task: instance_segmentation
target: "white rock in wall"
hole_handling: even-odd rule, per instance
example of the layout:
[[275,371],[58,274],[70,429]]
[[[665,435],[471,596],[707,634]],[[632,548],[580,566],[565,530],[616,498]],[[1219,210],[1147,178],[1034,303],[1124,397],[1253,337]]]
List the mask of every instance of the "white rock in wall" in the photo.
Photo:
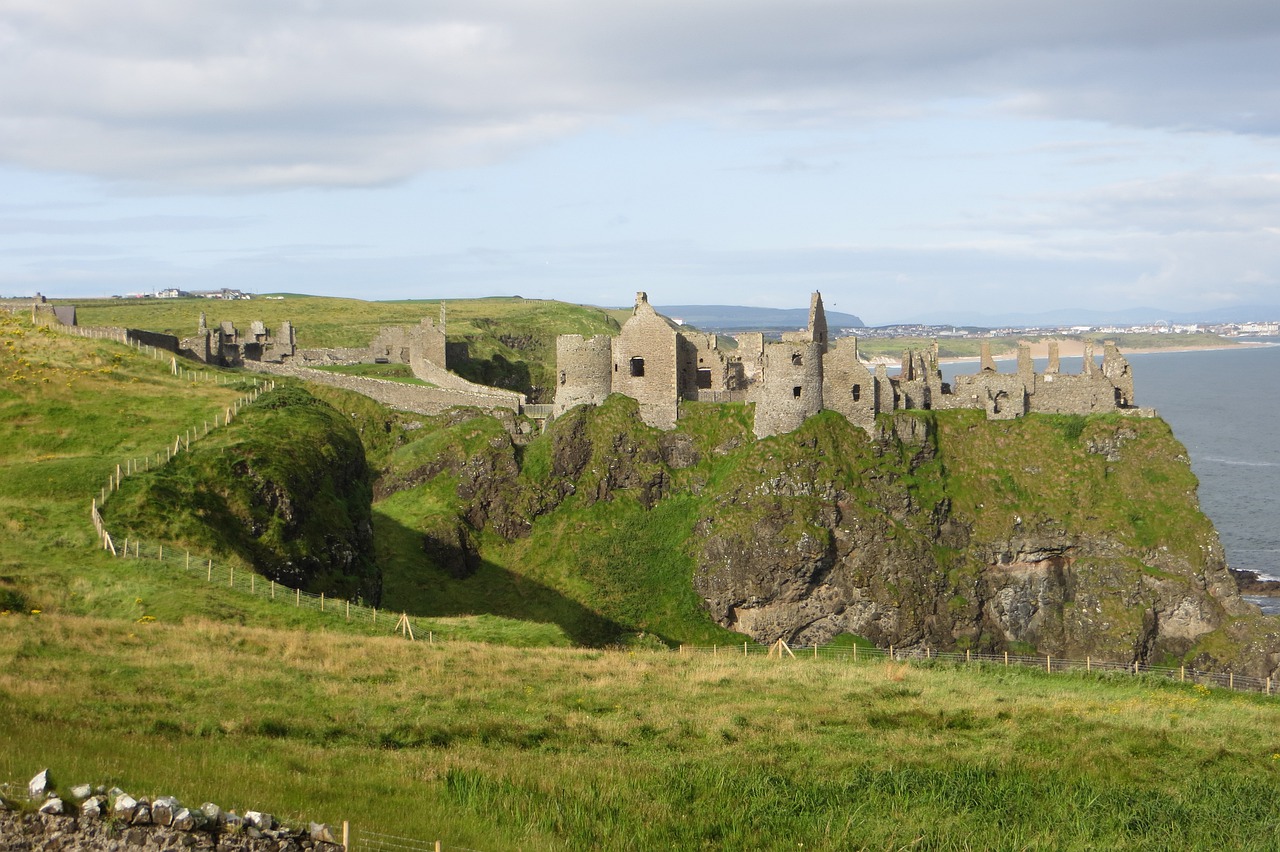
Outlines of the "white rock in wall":
[[28,785],[28,791],[29,797],[33,800],[43,799],[54,787],[54,783],[50,771],[46,768],[35,775],[30,781]]
[[172,822],[174,813],[181,808],[181,803],[173,796],[162,796],[157,798],[151,807],[152,820],[156,825],[169,826]]
[[335,838],[331,828],[326,824],[309,823],[309,836],[312,841],[331,843],[338,843],[339,841]]
[[270,814],[250,810],[244,815],[244,819],[247,824],[252,827],[261,830],[269,830],[273,828],[275,824],[274,817]]
[[91,785],[87,784],[82,784],[71,787],[70,794],[74,799],[83,800],[87,799],[93,794],[93,789]]
[[63,801],[55,796],[48,799],[39,809],[39,813],[51,815],[61,815],[65,813],[65,806]]
[[126,793],[120,792],[114,799],[112,807],[112,815],[126,821],[131,820],[138,807],[138,802]]
[[192,811],[182,806],[173,815],[171,827],[180,831],[196,831],[204,827],[209,821],[202,811]]

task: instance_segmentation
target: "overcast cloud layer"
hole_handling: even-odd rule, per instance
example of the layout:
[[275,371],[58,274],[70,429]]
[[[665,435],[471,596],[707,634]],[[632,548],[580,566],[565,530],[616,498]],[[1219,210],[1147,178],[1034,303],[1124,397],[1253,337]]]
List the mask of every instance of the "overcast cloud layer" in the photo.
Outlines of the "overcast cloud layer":
[[643,288],[657,301],[803,306],[812,288],[873,323],[949,309],[1019,310],[1152,304],[1174,310],[1280,302],[1280,5],[1273,2],[937,2],[933,0],[736,0],[359,2],[0,0],[0,293],[88,294],[221,286],[396,298],[510,293],[618,305]]

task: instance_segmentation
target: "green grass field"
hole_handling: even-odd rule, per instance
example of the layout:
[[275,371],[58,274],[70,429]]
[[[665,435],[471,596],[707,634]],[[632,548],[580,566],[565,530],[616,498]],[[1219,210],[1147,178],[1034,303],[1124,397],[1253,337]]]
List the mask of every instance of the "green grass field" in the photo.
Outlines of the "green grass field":
[[1022,669],[963,670],[925,663],[692,656],[652,651],[521,650],[460,642],[436,643],[248,626],[197,618],[170,625],[44,614],[0,618],[0,728],[6,732],[0,776],[23,780],[45,765],[69,783],[89,779],[133,791],[270,811],[291,820],[320,820],[475,849],[807,848],[1064,849],[1274,848],[1280,786],[1280,739],[1276,700],[1125,676],[1050,675]]
[[[957,669],[944,664],[687,655],[637,642],[622,650],[563,647],[617,626],[688,636],[691,641],[729,641],[679,588],[689,563],[652,558],[691,529],[692,500],[674,498],[655,521],[626,500],[579,506],[565,520],[608,526],[612,535],[583,543],[570,525],[500,546],[472,592],[387,571],[438,632],[434,645],[393,635],[390,621],[377,627],[248,595],[152,560],[115,559],[95,548],[88,503],[120,460],[154,454],[243,395],[253,379],[227,372],[227,384],[179,379],[161,362],[115,343],[64,337],[0,312],[0,612],[0,780],[23,782],[46,766],[62,783],[114,783],[132,792],[269,811],[287,819],[324,821],[473,849],[1066,849],[1273,848],[1280,823],[1280,706],[1276,699],[1119,675],[1051,675],[1020,669]],[[430,436],[479,451],[490,439],[483,426],[419,429],[365,399],[317,388],[360,431],[371,466],[407,472],[431,456]],[[1057,434],[1065,447],[1105,425],[1041,419],[1001,426],[966,454],[945,458],[975,489],[950,495],[962,508],[1027,486],[983,468],[989,455],[1010,452],[1021,429]],[[449,508],[447,482],[436,493],[398,495],[376,505],[374,523],[402,530],[378,539],[389,564],[412,553],[407,521]],[[694,411],[686,426],[707,446],[729,445],[745,424],[743,411]],[[710,457],[686,473],[712,489],[746,475],[740,455]],[[1133,535],[1197,535],[1154,513]],[[526,477],[546,477],[549,450],[533,445],[523,457]],[[768,465],[788,466],[788,448],[775,440]],[[820,418],[812,428],[817,439],[836,426]],[[1067,511],[1041,494],[1038,511]],[[944,429],[967,430],[963,418],[939,421]],[[1132,488],[1158,490],[1163,483],[1148,478]],[[908,485],[927,498],[928,482]]]

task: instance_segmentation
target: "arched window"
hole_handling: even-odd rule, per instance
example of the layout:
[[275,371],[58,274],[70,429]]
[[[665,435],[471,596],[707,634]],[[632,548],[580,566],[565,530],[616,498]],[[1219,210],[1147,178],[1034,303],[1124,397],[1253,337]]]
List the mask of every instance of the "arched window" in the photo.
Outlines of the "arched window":
[[802,353],[794,353],[792,356],[792,362],[793,366],[802,366],[803,364]]
[[640,357],[634,357],[630,359],[630,373],[632,377],[643,377],[645,374],[645,366],[644,359]]
[[860,401],[861,395],[861,389],[860,384],[854,384],[852,387],[852,397],[854,402]]

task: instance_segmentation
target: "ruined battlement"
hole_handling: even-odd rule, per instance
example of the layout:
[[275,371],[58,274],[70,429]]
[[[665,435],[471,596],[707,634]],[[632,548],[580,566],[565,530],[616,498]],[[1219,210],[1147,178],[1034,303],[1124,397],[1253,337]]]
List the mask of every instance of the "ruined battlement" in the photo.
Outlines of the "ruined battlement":
[[716,335],[687,331],[656,312],[640,291],[632,314],[616,337],[563,335],[557,339],[557,391],[554,409],[556,416],[578,404],[600,404],[610,393],[621,393],[640,402],[640,417],[649,425],[664,429],[674,428],[680,400],[754,402],[757,438],[794,430],[808,417],[822,410],[836,410],[851,422],[870,432],[878,414],[901,410],[982,409],[989,419],[1009,419],[1032,413],[1084,414],[1135,409],[1132,369],[1113,343],[1105,343],[1100,366],[1092,344],[1087,342],[1080,374],[1062,374],[1057,344],[1050,342],[1048,366],[1036,374],[1028,347],[1020,347],[1016,372],[1001,373],[984,342],[978,374],[958,376],[953,384],[943,381],[936,347],[903,351],[900,373],[891,377],[884,365],[872,366],[860,358],[856,337],[830,341],[820,293],[812,294],[808,326],[770,342],[758,333],[738,335],[736,350],[721,349]]

